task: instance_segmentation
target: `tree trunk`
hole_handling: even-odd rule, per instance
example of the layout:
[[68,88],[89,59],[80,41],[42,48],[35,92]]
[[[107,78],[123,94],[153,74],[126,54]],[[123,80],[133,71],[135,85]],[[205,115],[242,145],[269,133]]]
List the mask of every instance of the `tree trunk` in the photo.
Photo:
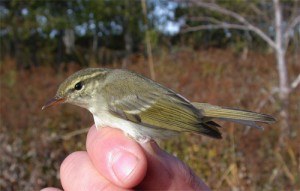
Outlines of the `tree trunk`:
[[282,50],[277,50],[276,52],[277,66],[279,77],[279,96],[281,107],[280,113],[281,121],[281,132],[280,141],[279,141],[281,145],[283,144],[290,133],[289,122],[288,124],[289,117],[288,113],[289,99],[288,77],[288,76],[285,59],[284,58],[285,55]]
[[289,96],[288,73],[285,60],[285,54],[286,52],[283,40],[283,36],[282,15],[281,8],[278,0],[273,0],[274,4],[275,18],[275,25],[276,35],[275,40],[276,46],[275,50],[276,52],[277,68],[279,76],[279,95],[281,107],[280,113],[281,121],[282,119],[281,126],[281,134],[279,142],[282,146],[290,133],[290,132],[288,120],[289,116],[288,114]]
[[147,27],[146,34],[146,46],[147,50],[148,62],[150,73],[151,79],[154,80],[155,80],[156,77],[155,74],[154,66],[153,61],[152,50],[150,37],[148,25],[147,16],[147,5],[146,0],[142,0],[141,3],[142,3],[142,7],[144,16],[144,21]]
[[98,51],[98,33],[99,31],[98,24],[97,22],[96,27],[94,30],[92,45],[92,53],[90,57],[90,65],[94,67],[97,65],[98,65],[99,61],[97,53]]

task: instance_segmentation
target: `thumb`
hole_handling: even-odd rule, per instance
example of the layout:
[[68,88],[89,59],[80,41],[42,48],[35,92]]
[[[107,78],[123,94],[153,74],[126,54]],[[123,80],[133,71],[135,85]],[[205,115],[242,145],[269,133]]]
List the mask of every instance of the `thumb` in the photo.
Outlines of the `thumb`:
[[147,158],[148,164],[147,172],[146,176],[143,181],[137,188],[143,190],[149,189],[158,190],[210,190],[201,179],[199,179],[191,169],[184,163],[175,157],[160,149],[158,145],[153,141],[141,144],[144,149]]

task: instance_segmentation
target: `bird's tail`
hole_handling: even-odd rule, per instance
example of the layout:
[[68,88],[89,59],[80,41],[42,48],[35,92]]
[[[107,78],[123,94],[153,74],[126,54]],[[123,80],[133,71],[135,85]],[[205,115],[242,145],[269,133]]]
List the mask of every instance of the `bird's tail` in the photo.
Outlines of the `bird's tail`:
[[257,124],[255,122],[269,123],[268,124],[272,123],[276,121],[275,118],[269,115],[265,114],[257,113],[255,112],[236,109],[225,108],[208,104],[206,103],[192,103],[194,106],[202,111],[202,115],[210,120],[214,118],[232,122],[240,123],[241,124],[258,128],[262,128]]

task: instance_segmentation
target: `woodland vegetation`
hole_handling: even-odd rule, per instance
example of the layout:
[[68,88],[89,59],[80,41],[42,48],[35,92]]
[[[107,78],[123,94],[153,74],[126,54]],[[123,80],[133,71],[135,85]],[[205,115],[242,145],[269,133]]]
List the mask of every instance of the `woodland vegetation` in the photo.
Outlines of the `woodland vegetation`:
[[55,94],[57,86],[69,75],[82,68],[91,67],[127,68],[143,74],[167,86],[191,100],[267,113],[277,117],[277,122],[261,131],[229,123],[222,123],[224,138],[220,141],[186,133],[177,139],[160,142],[161,147],[187,163],[213,190],[300,190],[300,132],[299,128],[300,100],[300,4],[299,0],[281,1],[222,1],[172,0],[168,1],[148,0],[75,0],[71,1],[1,0],[0,5],[0,152],[0,190],[37,190],[47,186],[61,187],[59,180],[59,167],[64,158],[72,152],[85,149],[86,129],[93,124],[92,116],[87,111],[74,106],[64,105],[41,112],[42,105]]

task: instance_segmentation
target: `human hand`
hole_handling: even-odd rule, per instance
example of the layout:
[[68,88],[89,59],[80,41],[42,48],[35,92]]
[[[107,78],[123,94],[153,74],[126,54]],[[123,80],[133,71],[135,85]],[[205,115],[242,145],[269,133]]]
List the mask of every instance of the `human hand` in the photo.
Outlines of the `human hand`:
[[[61,182],[64,190],[78,191],[87,190],[91,191],[96,190],[129,190],[134,188],[140,190],[210,190],[194,173],[187,165],[173,156],[161,150],[155,142],[149,142],[141,145],[125,135],[122,131],[112,128],[103,128],[98,131],[93,125],[88,134],[86,143],[87,151],[80,151],[70,154],[63,162],[60,169]],[[46,188],[42,191],[57,191],[57,188]]]

